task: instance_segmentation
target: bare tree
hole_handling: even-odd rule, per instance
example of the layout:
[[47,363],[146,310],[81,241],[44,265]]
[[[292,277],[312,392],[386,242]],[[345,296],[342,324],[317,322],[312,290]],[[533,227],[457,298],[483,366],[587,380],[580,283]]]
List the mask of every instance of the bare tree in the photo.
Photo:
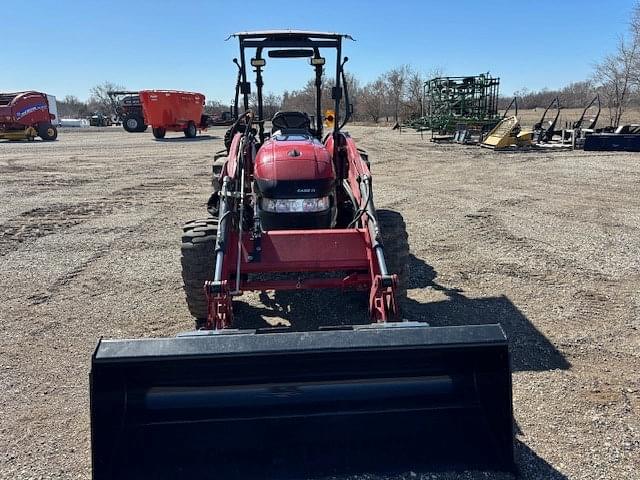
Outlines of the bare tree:
[[424,78],[420,72],[409,69],[408,74],[406,93],[406,100],[405,104],[406,116],[410,118],[417,117],[421,115],[423,96]]
[[617,52],[606,56],[596,67],[595,75],[594,76],[599,85],[599,89],[605,101],[605,103],[609,111],[610,123],[613,127],[618,127],[622,118],[629,103],[631,93],[634,88],[633,79],[634,66],[637,62],[638,50],[638,43],[636,37],[627,41],[622,38],[619,42]]
[[[311,115],[315,115],[316,107],[316,93],[315,78],[308,81],[302,89],[291,91],[285,91],[280,99],[282,109],[289,110],[303,111]],[[321,109],[323,112],[334,107],[334,101],[331,97],[332,92],[333,82],[328,82],[323,73],[321,96]],[[357,109],[359,94],[359,83],[356,77],[352,74],[346,73],[345,77],[349,96],[349,102]],[[343,95],[342,100],[340,118],[343,118],[346,100],[346,96]]]
[[426,74],[426,79],[432,79],[442,77],[445,75],[445,71],[443,67],[441,66],[435,66],[428,70]]
[[560,91],[560,95],[563,106],[570,107],[582,107],[587,105],[593,98],[596,92],[595,87],[592,80],[585,80],[587,81],[576,82],[569,84]]
[[265,119],[270,119],[281,109],[282,103],[282,97],[271,93],[267,93],[263,98],[263,115]]
[[381,76],[376,80],[364,86],[362,89],[359,97],[360,111],[377,124],[384,112],[386,88],[384,78]]
[[107,115],[110,115],[114,113],[114,106],[108,94],[109,91],[118,90],[125,90],[125,86],[108,81],[102,83],[93,87],[90,91],[90,96],[88,104],[93,111]]
[[[302,89],[284,93],[282,99],[282,108],[285,110],[300,111],[312,114],[315,110],[315,79],[309,79]],[[326,90],[326,85],[323,91],[323,108],[330,108],[325,94]],[[330,97],[330,90],[329,92],[329,99]]]
[[630,33],[627,38],[621,37],[618,43],[617,51],[606,56],[601,62],[596,65],[594,76],[599,91],[604,99],[609,112],[610,124],[615,127],[619,126],[622,118],[633,96],[637,94],[640,83],[640,2],[636,2],[630,21]]
[[207,100],[204,111],[205,113],[210,115],[217,114],[221,114],[222,112],[229,111],[229,105],[221,102],[217,100]]
[[[571,83],[561,89],[551,90],[545,88],[535,91],[528,90],[526,87],[513,93],[518,99],[518,107],[525,109],[546,108],[555,97],[559,97],[562,108],[581,108],[587,105],[593,98],[597,91],[594,81],[590,80]],[[511,101],[513,97],[501,97],[499,101],[499,108],[504,109]]]
[[394,116],[395,121],[398,122],[401,102],[404,96],[407,82],[408,67],[404,65],[389,71],[384,75],[388,100]]
[[87,104],[83,102],[76,97],[72,95],[67,95],[62,99],[57,101],[57,105],[59,114],[61,118],[78,118],[86,116],[89,114],[89,110]]

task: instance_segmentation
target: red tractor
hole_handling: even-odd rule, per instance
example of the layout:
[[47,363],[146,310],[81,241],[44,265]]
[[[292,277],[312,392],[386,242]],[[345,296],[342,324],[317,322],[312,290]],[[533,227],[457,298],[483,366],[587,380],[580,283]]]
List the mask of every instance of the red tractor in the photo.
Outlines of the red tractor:
[[135,133],[144,132],[148,129],[148,124],[143,112],[140,96],[138,91],[107,91],[112,107],[117,119],[122,122],[123,129],[130,133]]
[[46,94],[33,91],[0,94],[0,138],[12,140],[32,140],[38,136],[43,140],[48,141],[56,140],[58,134],[57,129],[52,123],[55,118],[54,114],[50,112],[49,98]]
[[[398,304],[407,287],[408,238],[400,214],[376,211],[369,159],[343,128],[352,114],[345,76],[342,43],[349,35],[295,31],[239,32],[240,52],[236,107],[241,94],[245,112],[229,130],[227,155],[214,178],[214,191],[208,203],[209,217],[185,224],[182,241],[182,273],[188,306],[196,322],[196,330],[172,339],[100,340],[92,361],[91,409],[94,480],[134,478],[305,478],[349,472],[395,471],[422,468],[513,469],[513,434],[509,358],[506,337],[498,324],[432,327],[423,322],[402,321]],[[277,329],[240,330],[234,320],[233,301],[247,291],[319,289],[357,289],[367,293],[371,324],[299,332]],[[277,112],[267,125],[262,106],[264,58],[308,58],[316,79],[315,125],[305,111]],[[325,61],[321,53],[329,48],[337,54],[332,93],[335,120],[326,135],[320,122]],[[255,74],[257,110],[248,110],[251,85],[247,79],[246,49],[253,51],[249,62]]]

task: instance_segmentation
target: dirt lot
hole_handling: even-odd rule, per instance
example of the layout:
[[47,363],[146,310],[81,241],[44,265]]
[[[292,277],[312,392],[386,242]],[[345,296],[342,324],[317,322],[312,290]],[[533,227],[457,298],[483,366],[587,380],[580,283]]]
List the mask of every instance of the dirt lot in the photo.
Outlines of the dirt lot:
[[[410,288],[406,316],[439,325],[500,321],[511,338],[518,463],[524,479],[640,479],[640,155],[574,152],[500,154],[473,147],[431,144],[415,135],[368,127],[351,127],[352,134],[371,155],[377,206],[404,214],[412,247]],[[192,326],[182,295],[179,262],[180,224],[204,214],[212,155],[222,147],[222,129],[188,142],[177,134],[160,143],[149,134],[129,134],[115,128],[62,131],[56,143],[0,143],[0,419],[0,477],[8,479],[49,478],[90,478],[88,403],[89,359],[98,337],[171,336]],[[305,324],[305,316],[313,311],[315,324],[349,320],[351,312],[336,310],[336,303],[323,307],[317,298],[304,300],[314,308],[303,308],[295,296],[265,299],[246,297],[256,316],[269,323]],[[503,479],[495,474],[470,473],[459,476],[409,472],[401,478],[447,479]]]

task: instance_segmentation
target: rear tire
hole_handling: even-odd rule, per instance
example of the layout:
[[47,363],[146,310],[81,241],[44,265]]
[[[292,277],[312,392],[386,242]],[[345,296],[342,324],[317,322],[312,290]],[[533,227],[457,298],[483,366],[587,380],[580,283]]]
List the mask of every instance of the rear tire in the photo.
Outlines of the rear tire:
[[202,220],[196,220],[186,223],[183,227],[181,257],[183,287],[186,297],[187,306],[191,314],[195,319],[195,326],[198,330],[203,327],[207,319],[207,300],[204,291],[204,282],[213,279],[215,266],[215,247],[218,224],[218,218],[210,217]]
[[38,124],[38,136],[40,136],[42,140],[47,141],[56,141],[58,133],[56,127],[49,123]]
[[184,129],[184,133],[185,137],[190,138],[195,138],[197,135],[197,129],[196,125],[193,121],[189,121],[186,128]]
[[154,128],[152,129],[153,133],[153,136],[157,139],[162,139],[165,137],[166,133],[166,129],[161,127],[157,127],[159,128]]
[[401,214],[397,212],[389,210],[377,210],[377,217],[382,238],[384,253],[387,269],[390,274],[396,274],[398,278],[398,283],[396,291],[396,298],[400,309],[406,297],[409,280],[409,248],[408,235],[406,231],[406,225]]
[[244,124],[238,124],[231,127],[225,132],[224,139],[224,144],[228,154],[230,151],[231,145],[236,133],[241,132],[246,128]]

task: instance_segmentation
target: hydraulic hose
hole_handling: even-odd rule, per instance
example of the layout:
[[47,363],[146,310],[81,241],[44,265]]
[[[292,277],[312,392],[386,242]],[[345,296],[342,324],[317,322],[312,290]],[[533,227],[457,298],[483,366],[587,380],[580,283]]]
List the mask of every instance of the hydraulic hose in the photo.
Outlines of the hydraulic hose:
[[[361,195],[365,200],[365,201],[355,214],[353,219],[348,226],[349,229],[354,226],[361,218],[367,209],[368,204],[371,202],[372,190],[370,186],[370,179],[368,176],[364,176],[360,185]],[[375,223],[375,217],[374,220]]]
[[224,258],[224,254],[227,238],[229,213],[231,213],[228,202],[229,202],[229,196],[227,195],[231,179],[228,175],[223,180],[222,192],[220,204],[220,215],[219,219],[215,250],[215,262],[214,281],[218,282],[222,281],[222,269]]
[[369,176],[364,176],[362,182],[360,183],[361,195],[367,198],[361,210],[362,210],[358,217],[359,218],[366,212],[369,220],[367,223],[367,227],[370,235],[372,247],[376,255],[381,276],[388,276],[389,274],[384,257],[383,246],[380,240],[380,232],[372,196],[372,189]]
[[354,195],[351,189],[349,182],[345,179],[344,181],[343,179],[343,187],[345,191],[349,197],[355,210],[358,210],[358,205]]

